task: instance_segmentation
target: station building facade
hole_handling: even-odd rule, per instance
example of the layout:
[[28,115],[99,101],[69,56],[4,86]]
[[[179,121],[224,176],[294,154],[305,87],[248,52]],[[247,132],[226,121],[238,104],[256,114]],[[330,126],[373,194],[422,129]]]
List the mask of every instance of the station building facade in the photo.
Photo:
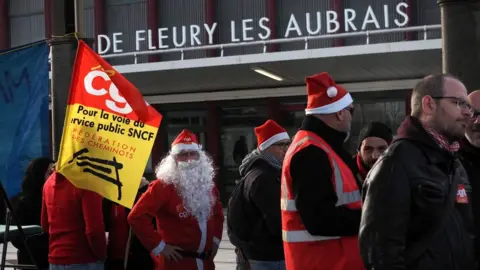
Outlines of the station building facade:
[[[435,0],[238,0],[84,0],[85,36],[95,39],[95,49],[128,78],[165,117],[154,146],[147,171],[151,173],[152,169],[167,152],[175,136],[185,127],[194,131],[219,168],[218,184],[225,198],[238,178],[238,167],[233,158],[234,147],[241,136],[245,136],[248,151],[257,147],[253,128],[269,118],[277,120],[292,136],[301,124],[306,102],[305,77],[325,70],[352,92],[356,107],[350,139],[347,146],[353,153],[356,148],[358,130],[369,121],[377,120],[387,123],[394,131],[409,111],[409,93],[416,80],[428,74],[441,71],[441,48],[440,11]],[[51,37],[51,0],[0,0],[0,50]]]

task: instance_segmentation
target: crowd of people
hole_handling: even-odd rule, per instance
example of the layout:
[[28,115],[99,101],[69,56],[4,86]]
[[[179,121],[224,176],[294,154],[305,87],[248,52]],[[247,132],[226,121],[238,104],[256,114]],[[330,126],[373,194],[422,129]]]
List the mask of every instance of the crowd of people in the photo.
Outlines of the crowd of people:
[[306,114],[301,127],[289,142],[276,122],[269,121],[268,147],[261,144],[265,139],[264,125],[256,129],[259,147],[244,159],[242,178],[230,201],[227,221],[230,240],[237,248],[237,269],[262,270],[266,269],[357,270],[369,269],[382,270],[402,269],[425,270],[479,269],[480,255],[480,192],[475,191],[480,174],[480,91],[474,91],[469,95],[463,83],[455,77],[444,74],[428,76],[419,81],[412,91],[411,102],[411,115],[406,117],[394,136],[388,126],[379,122],[370,122],[360,132],[357,153],[353,156],[343,148],[350,133],[350,126],[354,112],[353,99],[346,89],[338,85],[326,72],[306,78],[308,98]]
[[[425,270],[479,269],[480,255],[480,200],[475,189],[480,176],[480,90],[469,93],[459,79],[445,74],[426,76],[413,88],[411,99],[411,115],[407,116],[395,134],[382,122],[370,122],[360,131],[357,152],[353,155],[343,148],[349,137],[354,110],[353,99],[348,90],[335,82],[326,72],[306,78],[308,101],[303,122],[296,134],[289,135],[276,121],[269,120],[254,129],[257,139],[257,148],[243,158],[239,170],[241,177],[227,205],[227,226],[229,240],[236,246],[237,269],[265,270],[274,269],[303,270],[383,270],[402,269]],[[43,158],[32,161],[27,170],[21,194],[15,201],[20,222],[24,225],[41,225],[44,232],[29,247],[33,252],[33,258],[28,257],[22,242],[16,241],[19,264],[32,264],[31,258],[44,269],[153,269],[164,270],[215,269],[214,259],[219,248],[224,225],[224,214],[218,191],[214,183],[215,167],[207,152],[202,149],[195,134],[185,129],[175,139],[168,154],[156,167],[156,180],[149,182],[142,178],[134,206],[131,210],[104,199],[96,193],[76,188],[63,176],[53,170],[54,161]]]

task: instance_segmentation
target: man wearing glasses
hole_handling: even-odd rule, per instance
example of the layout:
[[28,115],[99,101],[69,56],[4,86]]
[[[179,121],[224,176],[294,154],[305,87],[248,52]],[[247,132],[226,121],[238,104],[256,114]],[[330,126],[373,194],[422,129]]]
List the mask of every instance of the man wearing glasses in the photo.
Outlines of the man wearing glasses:
[[476,268],[474,255],[471,210],[467,194],[468,178],[462,165],[456,156],[460,146],[459,142],[464,136],[466,128],[473,114],[473,110],[467,98],[467,91],[463,83],[453,76],[443,74],[429,76],[421,80],[413,89],[411,100],[411,115],[406,118],[397,131],[397,137],[373,167],[364,183],[362,218],[359,237],[361,254],[367,268],[376,270],[407,269],[417,270],[430,269],[442,270],[457,269],[467,270]]
[[301,127],[288,150],[284,162],[282,177],[282,197],[281,201],[283,237],[286,265],[288,269],[345,270],[364,270],[363,264],[359,254],[358,241],[358,234],[361,212],[361,199],[355,164],[349,152],[344,149],[343,145],[349,134],[354,110],[352,97],[345,88],[337,84],[326,72],[306,78],[308,98],[306,114]]
[[[466,129],[465,136],[460,143],[461,145],[460,154],[460,158],[465,169],[469,177],[471,188],[466,186],[467,192],[471,198],[471,200],[474,222],[474,228],[476,237],[475,240],[476,258],[477,262],[480,262],[480,196],[478,191],[480,188],[480,89],[471,93],[468,97],[468,99],[473,108],[473,115],[469,121]],[[477,190],[472,193],[471,190]]]
[[[242,194],[238,197],[232,195],[232,201],[239,200],[243,201],[245,208],[245,213],[229,213],[231,228],[230,233],[244,242],[248,242],[248,245],[238,245],[236,252],[239,266],[237,269],[246,269],[241,266],[243,261],[247,265],[247,259],[251,270],[270,269],[285,269],[284,254],[282,242],[281,216],[280,209],[280,180],[283,160],[287,149],[290,143],[290,138],[286,130],[272,120],[267,120],[264,124],[255,128],[258,147],[244,158],[239,168],[243,183],[240,183],[238,188],[242,188]],[[234,234],[240,230],[236,230],[235,226],[241,226],[247,233]],[[234,211],[233,206],[228,211]],[[242,235],[249,234],[248,238]],[[245,225],[250,223],[252,226]]]

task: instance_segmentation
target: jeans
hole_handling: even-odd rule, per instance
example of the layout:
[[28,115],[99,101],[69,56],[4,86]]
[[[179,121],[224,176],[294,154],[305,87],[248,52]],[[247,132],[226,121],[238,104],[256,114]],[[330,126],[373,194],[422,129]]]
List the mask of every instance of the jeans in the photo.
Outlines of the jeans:
[[261,261],[249,260],[251,270],[286,270],[285,261]]
[[62,265],[58,265],[50,264],[49,269],[50,270],[104,270],[104,262],[95,262],[97,263],[80,264]]

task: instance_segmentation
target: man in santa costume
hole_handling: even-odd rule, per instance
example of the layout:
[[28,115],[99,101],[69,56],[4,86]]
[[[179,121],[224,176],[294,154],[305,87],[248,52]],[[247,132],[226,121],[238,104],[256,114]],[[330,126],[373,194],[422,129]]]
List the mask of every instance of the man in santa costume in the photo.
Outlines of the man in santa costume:
[[296,134],[285,156],[282,173],[282,196],[281,201],[283,238],[286,268],[290,270],[365,270],[360,256],[358,244],[358,236],[361,213],[361,199],[358,180],[356,178],[356,167],[349,153],[342,147],[349,134],[354,111],[353,99],[346,89],[339,85],[325,72],[306,78],[308,98],[306,114],[300,129]]
[[[156,258],[156,269],[168,270],[215,269],[213,260],[217,252],[222,235],[224,218],[218,191],[215,186],[213,180],[215,173],[212,161],[201,148],[195,135],[187,130],[183,130],[174,141],[170,152],[160,163],[156,169],[157,180],[153,181],[146,192],[142,195],[128,216],[128,221],[139,240]],[[151,220],[156,217],[157,230],[155,230]]]

